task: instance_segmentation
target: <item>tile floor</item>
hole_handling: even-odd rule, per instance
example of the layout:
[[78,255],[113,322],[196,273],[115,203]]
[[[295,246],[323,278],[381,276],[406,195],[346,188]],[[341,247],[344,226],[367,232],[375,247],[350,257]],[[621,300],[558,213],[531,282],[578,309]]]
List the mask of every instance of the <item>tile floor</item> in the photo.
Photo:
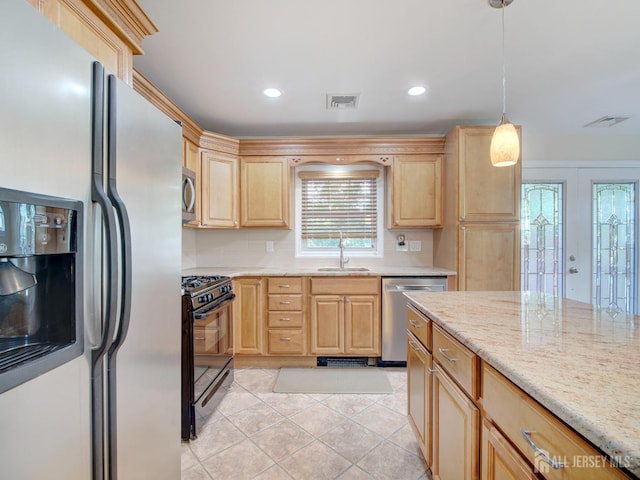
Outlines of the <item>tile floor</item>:
[[257,479],[264,480],[328,480],[332,479],[351,480],[386,479],[401,480],[431,480],[430,476],[406,416],[406,370],[402,368],[383,368],[394,390],[392,394],[371,395],[339,394],[283,394],[271,392],[279,369],[246,368],[235,370],[235,380],[231,389],[199,432],[198,440],[182,443],[182,480],[208,480],[212,479],[239,480]]

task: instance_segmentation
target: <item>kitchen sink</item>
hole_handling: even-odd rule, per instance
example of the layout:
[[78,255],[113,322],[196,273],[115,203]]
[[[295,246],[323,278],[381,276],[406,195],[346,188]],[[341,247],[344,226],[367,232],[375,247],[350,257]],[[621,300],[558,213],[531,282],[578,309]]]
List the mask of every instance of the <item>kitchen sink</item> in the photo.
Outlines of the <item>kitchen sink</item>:
[[317,269],[318,271],[335,272],[340,272],[359,271],[366,272],[364,271],[369,271],[369,269],[365,267],[346,267],[342,268],[338,267],[322,267]]

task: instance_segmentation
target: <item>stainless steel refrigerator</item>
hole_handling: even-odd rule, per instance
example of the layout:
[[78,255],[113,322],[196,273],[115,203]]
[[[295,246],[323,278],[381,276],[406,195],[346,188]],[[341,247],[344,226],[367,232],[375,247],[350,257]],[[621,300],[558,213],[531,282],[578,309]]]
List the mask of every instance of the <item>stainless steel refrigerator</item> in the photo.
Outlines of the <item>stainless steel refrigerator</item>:
[[[83,354],[0,393],[0,478],[14,480],[44,478],[55,480],[114,478],[127,479],[178,479],[180,475],[180,359],[181,337],[180,283],[181,243],[181,128],[123,83],[104,72],[91,56],[24,0],[2,0],[0,6],[0,182],[2,188],[80,201],[82,205],[82,266],[76,273],[83,328],[80,339]],[[128,333],[119,349],[110,344],[124,332],[128,320]],[[110,205],[120,199],[126,207],[123,213]],[[109,315],[121,322],[111,328]],[[108,228],[107,217],[117,224]]]

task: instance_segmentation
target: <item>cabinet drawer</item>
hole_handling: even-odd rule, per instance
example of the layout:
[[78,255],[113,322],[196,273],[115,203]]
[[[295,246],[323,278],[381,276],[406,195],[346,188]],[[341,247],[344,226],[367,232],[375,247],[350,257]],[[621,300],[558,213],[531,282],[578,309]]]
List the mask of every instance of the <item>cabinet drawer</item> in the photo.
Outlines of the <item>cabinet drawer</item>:
[[289,310],[298,311],[302,310],[302,295],[273,295],[269,294],[268,297],[268,309],[271,310],[285,311]]
[[285,327],[287,328],[302,327],[303,323],[302,316],[302,312],[273,311],[269,311],[268,314],[268,327]]
[[425,317],[409,306],[407,309],[407,328],[423,345],[427,350],[431,351],[431,320]]
[[477,375],[478,357],[457,341],[440,329],[437,325],[433,325],[433,357],[451,376],[466,392],[473,399],[478,399],[478,379]]
[[[592,478],[596,479],[623,479],[627,478],[622,472],[614,468],[592,447],[583,440],[573,431],[521,390],[488,365],[483,364],[482,401],[485,413],[496,424],[523,455],[527,459],[550,480],[562,479],[566,480]],[[540,454],[536,454],[530,442],[549,455],[549,461],[566,462],[568,466],[554,469]]]
[[302,277],[268,277],[268,294],[279,293],[285,294],[290,293],[302,293]]
[[268,330],[268,353],[273,354],[296,354],[300,355],[304,354],[304,338],[302,330],[293,330],[280,329],[276,330]]
[[340,295],[344,294],[348,295],[363,294],[380,294],[380,277],[361,277],[357,278],[351,277],[335,276],[333,277],[321,277],[311,279],[311,294],[335,294]]

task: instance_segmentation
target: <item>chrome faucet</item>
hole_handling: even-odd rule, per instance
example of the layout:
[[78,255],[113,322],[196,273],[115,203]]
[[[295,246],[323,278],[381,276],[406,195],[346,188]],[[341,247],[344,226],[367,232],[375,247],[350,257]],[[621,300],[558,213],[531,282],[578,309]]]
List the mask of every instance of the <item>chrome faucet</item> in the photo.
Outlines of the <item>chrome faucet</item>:
[[349,262],[349,258],[344,256],[344,244],[343,233],[341,230],[339,233],[340,235],[339,242],[338,246],[340,250],[340,269],[344,269],[345,268],[345,264]]

